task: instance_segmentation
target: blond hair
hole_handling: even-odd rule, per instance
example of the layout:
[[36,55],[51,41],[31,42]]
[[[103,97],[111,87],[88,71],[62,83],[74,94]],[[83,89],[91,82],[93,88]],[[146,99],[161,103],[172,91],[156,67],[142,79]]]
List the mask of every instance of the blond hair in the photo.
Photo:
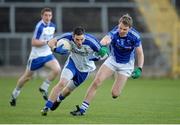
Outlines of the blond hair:
[[119,20],[119,23],[122,23],[126,26],[132,27],[133,23],[132,17],[128,14],[123,15]]

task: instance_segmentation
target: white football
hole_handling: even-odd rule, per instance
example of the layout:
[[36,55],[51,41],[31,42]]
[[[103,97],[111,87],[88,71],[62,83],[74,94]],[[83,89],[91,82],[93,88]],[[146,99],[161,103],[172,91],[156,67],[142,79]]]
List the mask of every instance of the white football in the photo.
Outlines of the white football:
[[58,47],[62,45],[63,44],[64,44],[63,48],[68,50],[69,51],[70,51],[72,47],[71,46],[71,45],[67,39],[62,39],[58,40],[58,41],[56,45],[56,47]]

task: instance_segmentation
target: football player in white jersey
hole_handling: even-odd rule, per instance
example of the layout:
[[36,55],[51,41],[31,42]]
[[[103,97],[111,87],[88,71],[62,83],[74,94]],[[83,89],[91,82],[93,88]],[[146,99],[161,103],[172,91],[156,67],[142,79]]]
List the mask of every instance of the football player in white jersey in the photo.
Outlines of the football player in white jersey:
[[51,91],[50,95],[47,102],[46,102],[45,106],[41,111],[41,112],[43,116],[47,115],[48,109],[55,110],[62,101],[76,88],[84,82],[87,78],[90,72],[94,71],[96,67],[94,63],[94,61],[96,61],[103,57],[107,56],[107,48],[101,46],[99,41],[93,36],[89,34],[85,33],[84,28],[80,27],[76,27],[73,31],[72,33],[66,33],[56,37],[52,40],[47,43],[52,47],[50,48],[55,48],[54,51],[58,53],[58,48],[55,47],[55,45],[60,39],[64,39],[68,41],[71,45],[71,47],[70,54],[62,71],[61,76],[59,81],[56,85]]
[[[110,55],[102,65],[97,73],[95,78],[90,86],[87,91],[86,95],[82,104],[80,107],[77,104],[77,109],[69,113],[75,116],[84,115],[89,106],[89,105],[96,93],[97,89],[101,84],[102,86],[102,82],[114,74],[112,73],[117,73],[114,83],[111,90],[112,98],[116,98],[120,95],[125,84],[127,80],[131,75],[133,79],[138,78],[141,76],[141,75],[144,62],[144,56],[141,42],[139,34],[132,26],[133,22],[132,17],[131,17],[127,14],[122,16],[119,20],[119,24],[102,39],[101,42],[102,45],[109,45],[110,47]],[[138,64],[137,62],[137,67],[134,69],[135,56],[135,52],[137,54]]]
[[30,80],[34,72],[35,71],[43,67],[46,67],[50,69],[51,70],[47,78],[42,84],[39,89],[39,90],[43,95],[43,97],[46,101],[48,97],[48,95],[47,94],[49,85],[56,77],[60,72],[60,66],[58,62],[52,53],[51,48],[47,45],[47,41],[53,38],[55,31],[55,24],[54,24],[51,22],[52,18],[52,10],[49,8],[45,8],[41,10],[41,17],[42,19],[37,23],[32,40],[31,44],[32,46],[31,52],[28,60],[27,67],[24,73],[19,79],[17,82],[17,84],[12,93],[10,103],[11,106],[16,106],[16,100],[19,95],[22,88],[26,82]]

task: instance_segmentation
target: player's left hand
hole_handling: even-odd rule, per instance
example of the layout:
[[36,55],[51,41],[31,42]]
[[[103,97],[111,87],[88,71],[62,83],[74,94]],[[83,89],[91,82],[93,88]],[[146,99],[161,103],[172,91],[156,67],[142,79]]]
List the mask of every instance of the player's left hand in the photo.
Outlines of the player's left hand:
[[102,57],[103,57],[108,54],[108,48],[104,46],[102,47],[101,48],[97,54]]
[[63,55],[68,53],[68,50],[63,48],[63,43],[62,45],[56,48],[54,48],[54,52],[58,53],[59,54]]
[[132,73],[132,75],[131,75],[133,79],[135,79],[139,78],[142,74],[142,68],[138,67],[137,68],[136,67]]

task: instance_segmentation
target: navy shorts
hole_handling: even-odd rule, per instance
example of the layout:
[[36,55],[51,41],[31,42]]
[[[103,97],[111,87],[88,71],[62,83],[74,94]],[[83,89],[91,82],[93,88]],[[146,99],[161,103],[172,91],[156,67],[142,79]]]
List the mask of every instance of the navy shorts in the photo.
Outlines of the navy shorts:
[[55,59],[54,55],[50,54],[52,55],[44,56],[45,57],[40,57],[33,59],[29,59],[28,62],[27,66],[29,70],[30,69],[32,71],[36,70],[44,66],[44,64],[54,59]]

